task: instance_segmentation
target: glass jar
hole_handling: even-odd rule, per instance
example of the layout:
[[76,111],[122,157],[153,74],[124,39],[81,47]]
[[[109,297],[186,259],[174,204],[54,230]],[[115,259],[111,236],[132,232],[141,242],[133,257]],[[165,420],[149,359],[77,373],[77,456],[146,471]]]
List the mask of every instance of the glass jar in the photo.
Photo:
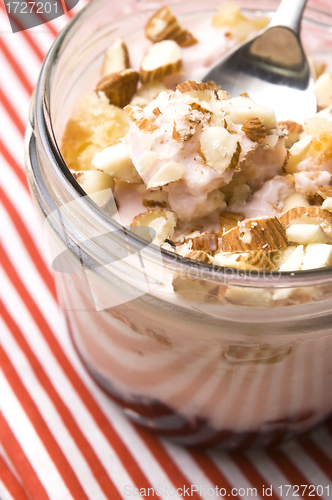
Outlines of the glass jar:
[[[189,260],[160,249],[122,227],[88,197],[70,173],[59,151],[59,143],[74,100],[94,86],[104,51],[114,37],[120,35],[129,42],[142,35],[146,19],[159,7],[159,2],[135,1],[94,0],[74,18],[56,40],[45,61],[33,99],[27,132],[26,157],[29,182],[34,201],[44,219],[53,253],[53,264],[59,297],[66,315],[72,340],[82,361],[96,382],[119,404],[130,419],[155,432],[188,446],[218,446],[226,449],[275,442],[308,430],[332,414],[332,268],[290,273],[266,273],[237,271]],[[309,8],[303,23],[303,37],[308,50],[327,60],[332,51],[332,16],[322,9]],[[175,14],[184,19],[210,14],[223,2],[211,0],[205,2],[168,2]],[[238,1],[248,11],[272,14],[276,1]]]

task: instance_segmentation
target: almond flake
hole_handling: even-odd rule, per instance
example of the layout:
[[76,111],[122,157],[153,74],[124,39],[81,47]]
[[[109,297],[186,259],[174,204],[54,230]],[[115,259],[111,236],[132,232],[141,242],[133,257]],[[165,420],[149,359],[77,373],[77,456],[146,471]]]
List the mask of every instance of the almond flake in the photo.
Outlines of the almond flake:
[[238,162],[241,151],[241,147],[236,136],[231,134],[223,127],[211,127],[203,129],[200,139],[200,151],[202,156],[205,160],[207,165],[220,173],[224,172],[228,168],[235,168]]
[[276,217],[265,219],[246,219],[238,224],[238,226],[225,233],[222,238],[222,243],[223,251],[228,252],[241,252],[251,250],[262,250],[271,251],[281,249],[287,247],[288,244],[285,230]]
[[288,174],[294,173],[295,170],[298,164],[306,158],[310,148],[312,144],[312,138],[309,134],[302,139],[297,142],[290,148],[289,153],[284,169]]
[[135,183],[143,183],[133,164],[130,155],[130,148],[128,144],[119,140],[118,142],[102,150],[95,155],[92,161],[92,165],[97,169],[115,178],[124,182]]
[[175,161],[169,161],[158,170],[152,177],[147,184],[147,188],[150,189],[164,186],[170,183],[178,181],[184,176],[185,170],[183,166],[179,162]]
[[319,207],[313,206],[307,207],[296,207],[291,209],[281,216],[279,220],[283,227],[288,228],[290,225],[303,224],[321,225],[323,229],[328,233],[326,234],[331,234],[332,230],[332,213]]
[[103,91],[111,103],[121,108],[127,105],[131,100],[136,91],[139,76],[137,72],[131,69],[125,69],[125,70],[105,76],[98,83],[96,87],[96,91]]
[[289,121],[283,121],[278,123],[278,124],[282,129],[286,129],[287,131],[287,135],[285,140],[285,144],[287,148],[290,148],[294,143],[299,141],[300,137],[300,135],[304,130],[302,125],[296,122],[288,120]]
[[198,250],[194,250],[186,254],[185,257],[190,259],[205,263],[212,263],[212,259],[211,258],[206,252]]
[[221,231],[224,233],[237,226],[239,222],[243,220],[244,216],[241,214],[229,212],[221,212],[219,216],[219,222]]
[[329,241],[325,233],[320,225],[307,224],[293,224],[286,228],[286,232],[288,241],[292,243],[296,243],[300,245],[306,245],[312,243],[328,243]]
[[165,40],[152,45],[142,60],[140,72],[140,78],[142,83],[153,82],[151,81],[161,80],[168,75],[178,73],[182,67],[182,56],[181,49],[175,41],[171,40]]
[[296,192],[285,200],[282,211],[286,212],[293,208],[300,207],[309,207],[310,203],[308,202],[307,198],[304,194]]
[[[166,239],[170,239],[173,235],[175,227],[177,223],[177,216],[173,211],[161,209],[153,209],[135,216],[130,225],[132,231],[155,244],[160,245],[165,242]],[[141,230],[135,231],[136,226]],[[151,228],[154,231],[150,231]]]
[[212,253],[218,250],[218,237],[216,233],[211,233],[207,234],[200,234],[200,235],[193,238],[186,238],[186,242],[188,242],[192,241],[192,250],[197,251],[203,251],[207,252]]
[[115,73],[121,72],[123,70],[128,69],[130,65],[128,51],[127,47],[123,41],[120,37],[117,37],[109,47],[105,53],[103,62],[101,70],[101,76],[103,77],[110,74]]
[[174,40],[182,47],[187,47],[197,43],[197,39],[187,30],[181,27],[176,18],[167,6],[165,6],[158,10],[148,21],[145,27],[145,33],[148,39],[155,43],[165,40]]
[[300,245],[296,247],[291,247],[289,248],[294,248],[293,252],[291,254],[287,259],[280,267],[280,271],[285,272],[289,272],[296,271],[300,270],[303,262],[304,256],[305,254],[303,245]]
[[244,123],[242,127],[242,129],[246,136],[248,138],[253,142],[258,142],[259,144],[263,144],[266,137],[266,131],[265,127],[259,118],[247,118]]
[[303,262],[301,269],[306,270],[320,268],[332,265],[332,245],[321,243],[312,243],[307,245]]

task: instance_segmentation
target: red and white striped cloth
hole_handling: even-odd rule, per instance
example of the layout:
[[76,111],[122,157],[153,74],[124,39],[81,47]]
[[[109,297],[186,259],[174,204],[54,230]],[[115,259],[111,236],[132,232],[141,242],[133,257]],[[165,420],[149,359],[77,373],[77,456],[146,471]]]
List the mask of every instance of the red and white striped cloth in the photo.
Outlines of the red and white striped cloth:
[[[0,4],[1,80],[1,196],[2,268],[0,277],[2,295],[0,332],[0,500],[95,500],[135,498],[144,488],[148,493],[144,497],[174,498],[189,496],[191,484],[202,488],[190,497],[212,499],[212,489],[225,487],[226,496],[253,497],[248,488],[257,488],[257,498],[263,498],[263,485],[272,487],[272,498],[280,498],[280,485],[322,485],[324,499],[332,498],[332,420],[304,437],[270,450],[241,453],[199,452],[184,449],[154,436],[130,423],[88,376],[77,357],[70,342],[64,317],[58,305],[52,274],[46,263],[46,252],[42,224],[31,200],[24,171],[23,154],[23,135],[27,121],[29,101],[44,56],[58,32],[83,4],[82,0],[74,10],[48,24],[12,35],[3,3]],[[237,495],[231,488],[244,488]],[[308,488],[302,497],[312,496]],[[182,488],[173,497],[173,489]]]

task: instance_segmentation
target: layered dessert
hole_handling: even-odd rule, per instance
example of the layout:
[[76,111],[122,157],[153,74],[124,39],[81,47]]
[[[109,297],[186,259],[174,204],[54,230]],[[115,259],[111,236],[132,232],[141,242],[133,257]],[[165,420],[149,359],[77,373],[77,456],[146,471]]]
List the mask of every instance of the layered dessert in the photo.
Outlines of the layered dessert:
[[[254,102],[248,94],[230,95],[213,82],[201,82],[215,59],[269,24],[266,17],[247,17],[235,4],[225,4],[211,16],[206,14],[193,26],[177,19],[168,7],[161,8],[150,17],[138,44],[132,44],[119,37],[115,38],[103,56],[93,90],[77,99],[63,135],[61,149],[64,158],[74,177],[88,195],[117,221],[161,248],[162,255],[177,255],[182,263],[198,262],[203,269],[226,269],[260,275],[312,270],[332,266],[332,76],[323,64],[313,61],[316,73],[317,114],[300,123],[290,121],[278,122],[275,109]],[[331,413],[330,399],[326,396],[332,383],[329,363],[323,362],[318,370],[309,358],[326,359],[322,353],[331,352],[330,323],[324,324],[320,330],[322,337],[310,338],[318,314],[311,303],[331,296],[329,287],[315,287],[269,289],[221,285],[207,279],[166,272],[167,299],[157,292],[140,299],[95,312],[83,277],[78,292],[81,311],[69,314],[74,343],[93,377],[123,406],[130,417],[156,431],[176,438],[183,444],[220,444],[231,447],[243,442],[254,443],[263,434],[266,443],[308,429]],[[273,316],[266,321],[264,308],[275,310],[281,307],[289,310],[284,319]],[[102,293],[116,296],[117,288],[110,283],[103,284],[96,275],[96,283]],[[75,309],[69,287],[62,292],[68,309]],[[304,324],[296,308],[308,303],[308,317]],[[299,320],[294,327],[292,315]]]

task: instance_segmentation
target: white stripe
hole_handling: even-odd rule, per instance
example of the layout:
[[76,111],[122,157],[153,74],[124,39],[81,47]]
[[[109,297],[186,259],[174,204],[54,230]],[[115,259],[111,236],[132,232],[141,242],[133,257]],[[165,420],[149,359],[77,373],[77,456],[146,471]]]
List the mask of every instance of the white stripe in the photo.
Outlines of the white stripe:
[[18,130],[11,117],[7,112],[0,101],[0,123],[1,137],[7,149],[11,154],[18,164],[21,166],[22,170],[24,169],[24,156],[23,137],[20,131]]
[[281,448],[283,451],[299,470],[306,478],[310,484],[317,486],[318,485],[322,485],[324,489],[324,494],[322,498],[326,498],[326,500],[329,500],[326,494],[325,486],[330,485],[330,480],[326,476],[324,472],[319,469],[319,468],[307,453],[295,440],[293,440],[281,445]]
[[3,500],[15,500],[10,494],[1,480],[1,477],[0,480],[0,499]]
[[13,338],[4,323],[0,319],[0,328],[2,328],[2,344],[15,369],[27,391],[30,395],[44,420],[63,452],[79,480],[88,497],[98,500],[107,500],[100,488],[83,456],[74,441],[70,433],[65,426],[54,405],[34,374],[28,361]]
[[280,489],[278,489],[279,486],[287,484],[289,481],[282,473],[269,457],[267,453],[263,450],[249,450],[246,454],[254,466],[266,480],[265,488],[272,486],[273,493],[277,495],[282,498],[289,499],[285,494],[285,489],[282,490],[284,494],[282,497],[280,494]]
[[[238,488],[244,488],[247,492],[249,488],[253,488],[253,486],[247,479],[234,462],[228,454],[222,454],[215,451],[207,452],[217,467],[227,479],[233,487]],[[252,500],[253,496],[245,495],[240,497],[247,500]],[[262,498],[262,492],[257,490],[257,498]]]
[[11,389],[0,368],[0,392],[3,399],[6,403],[2,408],[3,414],[7,422],[29,461],[36,472],[51,500],[72,500],[72,497],[58,472],[40,439]]
[[[4,303],[8,310],[16,320],[25,335],[26,339],[59,395],[69,409],[74,419],[92,447],[117,488],[122,491],[123,485],[127,484],[134,487],[132,480],[113,449],[102,432],[96,424],[93,418],[58,364],[43,338],[22,303],[15,290],[4,276],[2,282],[6,290],[6,295],[4,298]],[[80,364],[80,371],[87,378],[87,375]],[[99,389],[94,388],[95,391]]]
[[45,236],[41,219],[37,211],[33,205],[32,200],[29,194],[18,179],[16,175],[4,160],[2,167],[1,184],[8,197],[18,212],[23,223],[33,239],[41,257],[48,266],[49,264],[47,242]]
[[2,74],[7,76],[1,80],[2,89],[7,98],[15,110],[17,114],[23,123],[27,123],[28,119],[28,109],[29,101],[30,97],[27,91],[21,82],[20,78],[16,74],[7,60],[4,55],[0,52],[0,65]]
[[210,500],[214,494],[208,489],[212,489],[215,493],[215,486],[186,450],[185,448],[176,445],[166,440],[161,440],[164,447],[172,459],[174,463],[176,463],[179,469],[188,480],[189,484],[197,487],[196,491],[199,496],[207,500]]

